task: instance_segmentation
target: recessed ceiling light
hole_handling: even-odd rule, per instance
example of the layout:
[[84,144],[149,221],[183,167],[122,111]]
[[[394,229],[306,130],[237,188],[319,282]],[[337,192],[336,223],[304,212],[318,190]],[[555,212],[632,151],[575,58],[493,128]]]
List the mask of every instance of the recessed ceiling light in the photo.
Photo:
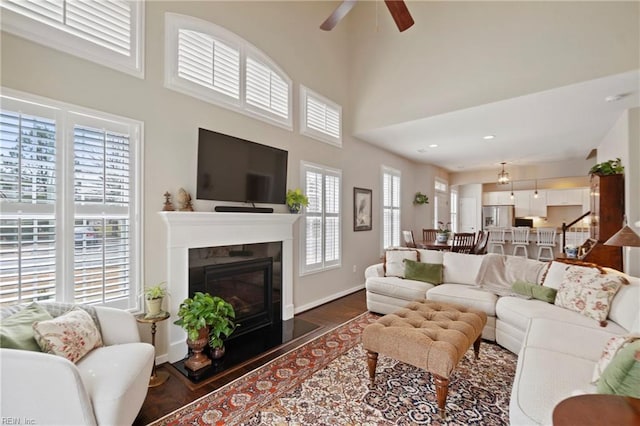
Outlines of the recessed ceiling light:
[[485,140],[490,140],[495,138],[495,135],[487,135],[482,138]]
[[416,151],[419,153],[425,153],[427,150],[425,148],[421,148]]
[[429,148],[434,148],[438,147],[438,144],[431,144],[430,143]]

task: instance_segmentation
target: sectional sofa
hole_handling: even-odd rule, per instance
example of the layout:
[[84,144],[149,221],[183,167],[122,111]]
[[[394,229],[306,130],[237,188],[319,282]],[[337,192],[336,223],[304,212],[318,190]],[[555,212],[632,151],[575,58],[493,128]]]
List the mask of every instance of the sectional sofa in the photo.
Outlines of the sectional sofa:
[[640,279],[612,270],[599,271],[629,284],[622,284],[610,303],[606,323],[569,309],[544,301],[514,295],[508,285],[514,281],[524,281],[557,290],[570,274],[586,272],[594,269],[555,261],[547,262],[490,254],[481,256],[417,249],[418,262],[442,265],[442,283],[438,285],[399,276],[397,264],[393,269],[388,259],[365,270],[367,306],[370,311],[383,314],[391,313],[415,299],[425,298],[436,301],[456,303],[483,310],[489,318],[482,334],[484,339],[493,341],[519,356],[510,403],[510,420],[513,425],[551,424],[553,408],[563,399],[580,393],[596,393],[596,387],[592,383],[592,374],[610,337],[640,333]]

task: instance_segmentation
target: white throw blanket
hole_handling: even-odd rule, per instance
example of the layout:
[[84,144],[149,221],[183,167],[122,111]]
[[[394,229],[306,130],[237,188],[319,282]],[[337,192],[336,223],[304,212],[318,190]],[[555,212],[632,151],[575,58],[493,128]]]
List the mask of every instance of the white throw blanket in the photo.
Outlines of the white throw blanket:
[[515,281],[523,281],[531,283],[540,284],[544,269],[547,264],[546,262],[514,256],[501,255],[490,253],[484,257],[476,279],[476,284],[480,289],[488,291],[501,296],[514,295],[511,288]]

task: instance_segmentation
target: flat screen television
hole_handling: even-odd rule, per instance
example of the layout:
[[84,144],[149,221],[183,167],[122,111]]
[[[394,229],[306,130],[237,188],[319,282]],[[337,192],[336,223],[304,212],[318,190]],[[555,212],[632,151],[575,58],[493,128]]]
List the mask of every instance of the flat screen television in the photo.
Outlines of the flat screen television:
[[197,188],[196,199],[224,201],[278,204],[285,204],[287,173],[288,152],[283,150],[212,131],[200,128],[198,142]]

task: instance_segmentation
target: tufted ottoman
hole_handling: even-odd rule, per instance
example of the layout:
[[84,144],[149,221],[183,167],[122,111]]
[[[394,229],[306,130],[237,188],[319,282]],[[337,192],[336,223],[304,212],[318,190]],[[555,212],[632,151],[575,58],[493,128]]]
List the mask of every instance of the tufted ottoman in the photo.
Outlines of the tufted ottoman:
[[366,327],[362,336],[363,345],[367,352],[369,373],[372,386],[374,382],[378,353],[423,369],[431,373],[434,377],[438,406],[442,416],[445,412],[445,404],[448,391],[449,378],[459,361],[473,344],[476,359],[478,357],[482,331],[488,316],[482,311],[454,304],[424,300],[417,300],[394,313],[386,315]]

